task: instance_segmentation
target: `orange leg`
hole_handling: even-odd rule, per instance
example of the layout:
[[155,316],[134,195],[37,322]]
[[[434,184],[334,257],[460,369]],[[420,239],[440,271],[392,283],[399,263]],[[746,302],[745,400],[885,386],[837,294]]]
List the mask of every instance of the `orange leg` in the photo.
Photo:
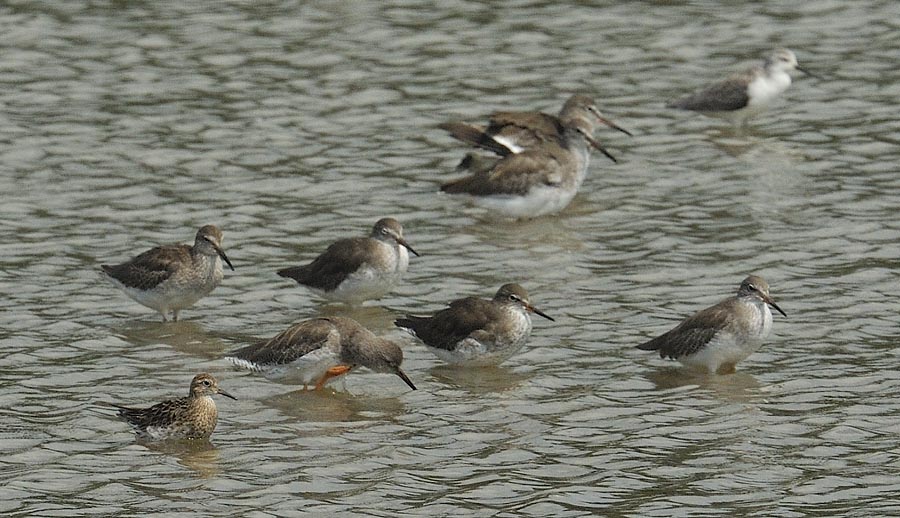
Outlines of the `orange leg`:
[[320,390],[325,384],[331,378],[346,374],[351,370],[352,366],[343,365],[339,365],[330,368],[326,371],[317,383],[316,382],[315,390]]

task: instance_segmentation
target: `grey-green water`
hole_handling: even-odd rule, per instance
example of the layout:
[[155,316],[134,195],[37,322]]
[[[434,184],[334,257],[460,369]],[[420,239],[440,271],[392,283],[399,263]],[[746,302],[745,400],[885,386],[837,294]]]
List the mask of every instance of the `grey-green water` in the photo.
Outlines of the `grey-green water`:
[[[898,318],[900,75],[900,4],[891,1],[714,3],[390,2],[303,3],[89,2],[8,2],[0,8],[0,294],[0,514],[7,516],[259,516],[336,515],[571,516],[883,516],[900,514]],[[348,377],[345,391],[308,394],[230,369],[222,353],[325,311],[309,293],[274,275],[274,270],[310,257],[336,237],[361,234],[385,214],[398,217],[420,253],[395,294],[348,314],[405,344],[405,370],[421,389],[412,393],[395,377],[360,372]],[[556,109],[574,91],[592,92],[608,115],[637,134],[597,133],[621,163],[596,156],[582,192],[563,214],[526,222],[491,222],[461,200],[436,192],[464,151],[434,126],[450,118],[474,119],[494,109]],[[528,349],[497,369],[469,372],[448,369],[390,324],[399,313],[431,311],[459,295],[489,295],[509,280],[523,283],[556,324],[538,319]],[[748,271],[764,275],[789,318],[776,317],[773,337],[733,375],[698,379],[633,346],[732,292]],[[204,223],[220,224],[235,270],[214,293],[170,325],[100,281],[97,264],[120,261],[155,244],[187,240]],[[824,80],[799,77],[776,109],[737,135],[716,120],[664,110],[663,102],[754,61],[778,44],[789,47]],[[183,394],[193,373],[210,370],[239,401],[220,401],[220,424],[210,446],[140,446],[123,424],[94,406],[100,399],[142,405]]]

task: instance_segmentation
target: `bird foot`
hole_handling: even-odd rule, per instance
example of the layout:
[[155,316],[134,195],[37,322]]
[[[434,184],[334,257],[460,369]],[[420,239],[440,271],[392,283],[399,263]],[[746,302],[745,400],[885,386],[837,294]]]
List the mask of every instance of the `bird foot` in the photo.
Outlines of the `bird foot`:
[[351,370],[351,366],[343,365],[339,365],[330,368],[326,371],[317,383],[316,382],[315,390],[320,390],[325,384],[329,379],[345,374]]

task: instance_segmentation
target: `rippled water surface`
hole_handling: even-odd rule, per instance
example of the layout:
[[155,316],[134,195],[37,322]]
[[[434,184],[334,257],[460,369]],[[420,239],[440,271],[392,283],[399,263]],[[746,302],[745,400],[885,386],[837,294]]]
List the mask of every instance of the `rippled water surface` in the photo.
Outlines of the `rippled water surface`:
[[[7,516],[168,516],[424,515],[485,516],[883,516],[900,514],[900,376],[897,366],[900,163],[898,2],[758,2],[724,8],[715,3],[614,3],[600,5],[527,2],[241,3],[236,2],[9,2],[0,8],[0,249],[0,347],[0,514]],[[593,94],[607,114],[636,135],[597,132],[619,164],[595,156],[583,190],[563,214],[525,222],[494,221],[462,200],[436,192],[465,150],[434,126],[451,118],[475,119],[494,109],[556,109],[576,90]],[[308,394],[229,368],[222,353],[321,313],[347,314],[404,344],[406,371],[421,389],[413,393],[395,377],[360,371],[337,390]],[[538,319],[528,348],[497,369],[450,370],[390,323],[399,313],[433,311],[460,295],[488,295],[510,280],[521,282],[556,323]],[[677,320],[732,293],[749,271],[765,276],[788,319],[776,314],[773,337],[731,376],[695,377],[633,346],[671,327]],[[418,252],[404,281],[390,297],[356,310],[323,306],[307,292],[274,275],[273,270],[308,259],[338,237],[361,234],[385,214],[399,217]],[[235,268],[215,292],[168,325],[100,280],[98,264],[121,261],[155,244],[189,240],[204,223],[219,224]],[[715,119],[663,109],[665,101],[757,60],[778,44],[790,47],[821,79],[799,76],[777,107],[740,132]],[[239,401],[220,400],[220,424],[210,443],[143,445],[97,401],[113,401],[140,406],[185,393],[193,374],[211,371]]]

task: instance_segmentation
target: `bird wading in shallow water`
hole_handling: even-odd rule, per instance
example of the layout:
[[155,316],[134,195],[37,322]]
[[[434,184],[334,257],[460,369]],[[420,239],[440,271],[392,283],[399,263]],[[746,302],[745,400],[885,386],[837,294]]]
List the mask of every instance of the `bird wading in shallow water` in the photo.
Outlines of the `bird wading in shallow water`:
[[[439,127],[458,140],[478,148],[489,151],[499,156],[517,153],[546,142],[554,142],[561,143],[565,127],[578,126],[584,128],[588,136],[592,136],[598,122],[631,136],[630,132],[603,116],[590,96],[577,93],[568,99],[557,116],[539,112],[496,112],[490,115],[488,123],[483,125],[454,121],[440,124]],[[591,139],[590,144],[612,160],[617,161],[595,140]]]
[[783,315],[787,316],[770,296],[768,283],[759,276],[749,275],[739,286],[737,294],[701,311],[686,319],[670,331],[638,346],[642,350],[659,351],[660,357],[675,359],[687,366],[706,370],[713,373],[726,374],[735,372],[735,365],[760,348],[770,333],[772,326],[772,316],[769,305]]
[[190,307],[213,290],[223,279],[222,260],[233,270],[235,270],[222,248],[222,233],[215,225],[205,225],[197,231],[193,247],[183,244],[158,246],[147,251],[122,264],[114,265],[101,265],[102,274],[129,297],[141,304],[157,311],[161,314],[163,321],[167,321],[167,313],[171,310],[174,322],[178,320],[180,310]]
[[762,111],[791,85],[792,80],[789,72],[796,69],[808,75],[815,76],[808,71],[800,67],[793,52],[787,49],[780,48],[773,51],[763,64],[754,66],[742,72],[734,74],[721,81],[712,84],[685,97],[667,104],[667,107],[700,112],[710,115],[722,116],[731,119],[734,123],[742,125],[752,116]]
[[440,189],[445,193],[467,195],[471,201],[495,214],[513,218],[528,218],[557,213],[569,205],[586,177],[589,152],[585,130],[577,128],[566,128],[563,134],[562,145],[555,142],[548,142],[515,154],[510,154],[476,170],[472,174],[443,184]]
[[440,189],[447,194],[467,194],[473,202],[497,214],[514,218],[528,218],[559,212],[571,202],[586,177],[590,158],[590,147],[597,148],[611,159],[616,160],[592,136],[598,122],[604,123],[626,133],[630,133],[602,117],[590,97],[576,94],[567,101],[558,117],[538,112],[500,112],[493,114],[487,126],[481,126],[458,122],[446,123],[440,126],[457,139],[479,148],[491,151],[500,157],[492,161],[469,154],[460,163],[457,170],[468,170],[469,175],[443,184]]
[[233,351],[225,357],[236,366],[263,374],[266,378],[287,383],[297,383],[306,386],[315,383],[315,388],[320,389],[331,379],[347,373],[357,366],[366,367],[376,372],[393,374],[401,378],[411,389],[416,390],[415,386],[401,369],[403,358],[402,350],[391,341],[378,337],[354,320],[343,317],[329,317],[307,320],[299,323],[268,340]]
[[285,268],[277,272],[280,276],[292,279],[327,299],[351,304],[379,298],[390,292],[407,270],[409,262],[409,252],[419,255],[404,238],[402,225],[394,218],[383,218],[376,223],[368,237],[342,239],[332,244],[320,255],[307,265]]
[[211,395],[219,394],[232,399],[236,398],[218,387],[217,380],[207,372],[197,375],[191,380],[189,396],[165,401],[148,408],[132,408],[110,403],[104,403],[118,409],[118,415],[131,425],[139,438],[153,440],[180,439],[208,439],[217,425],[217,407]]
[[492,299],[488,300],[475,297],[469,297],[450,302],[449,307],[429,316],[408,316],[396,320],[395,325],[406,330],[421,340],[429,350],[447,363],[459,365],[482,366],[499,364],[520,350],[529,338],[532,326],[530,314],[535,313],[549,320],[555,320],[531,304],[526,290],[517,284],[506,284],[500,288]]

